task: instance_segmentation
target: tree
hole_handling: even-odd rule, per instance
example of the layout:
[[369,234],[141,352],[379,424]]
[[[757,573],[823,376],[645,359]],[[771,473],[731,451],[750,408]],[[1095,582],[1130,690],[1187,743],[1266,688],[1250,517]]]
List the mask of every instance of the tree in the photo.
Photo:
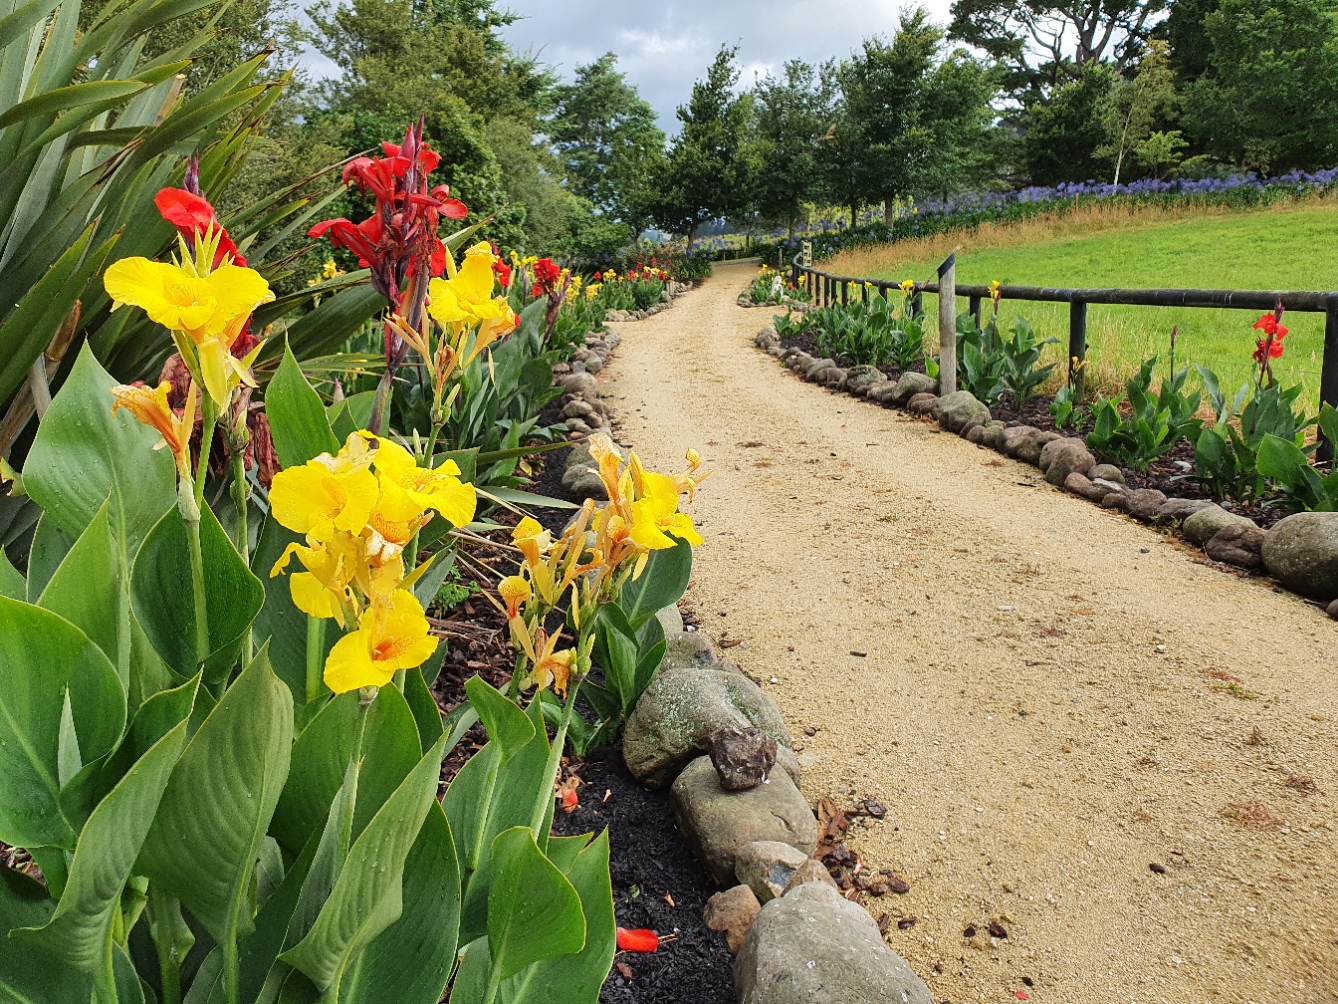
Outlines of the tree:
[[1161,13],[1170,5],[1170,0],[1076,0],[1070,4],[1043,0],[952,0],[949,36],[983,50],[1005,68],[1004,92],[1030,106],[1042,101],[1055,89],[1080,77],[1088,63],[1111,61],[1119,72],[1139,55]]
[[1055,88],[1047,101],[1038,100],[1027,108],[1023,120],[1026,130],[1023,142],[1024,161],[1031,183],[1038,185],[1054,185],[1063,182],[1082,182],[1105,174],[1109,161],[1095,152],[1109,142],[1109,136],[1103,110],[1113,82],[1114,74],[1109,64],[1089,62],[1076,78]]
[[1150,40],[1132,78],[1120,77],[1116,79],[1108,95],[1103,114],[1108,141],[1094,152],[1114,159],[1114,185],[1117,190],[1126,156],[1147,139],[1158,120],[1171,120],[1175,116],[1178,99],[1175,88],[1174,72],[1168,61],[1169,46],[1164,40]]
[[858,192],[866,203],[882,203],[888,215],[895,200],[955,190],[968,180],[980,158],[972,149],[983,144],[991,115],[989,103],[996,89],[988,71],[962,51],[940,60],[944,32],[929,21],[928,13],[920,7],[905,16],[890,44],[876,38],[866,39],[860,52],[842,65],[838,73],[844,106],[843,125],[855,143]]
[[809,64],[796,60],[785,63],[780,79],[769,74],[755,86],[753,93],[757,141],[757,156],[761,165],[755,185],[757,207],[764,219],[785,225],[792,235],[804,202],[813,199],[821,179],[819,141],[829,128],[832,111],[832,83]]
[[1191,83],[1208,70],[1213,45],[1205,30],[1204,21],[1207,15],[1216,11],[1220,0],[1176,0],[1171,4],[1168,16],[1153,30],[1153,36],[1165,40],[1170,46],[1169,61],[1181,86]]
[[629,222],[638,230],[644,221],[645,183],[648,167],[662,155],[666,137],[657,124],[655,112],[616,68],[617,56],[609,51],[591,64],[577,67],[573,83],[559,86],[553,90],[554,110],[546,125],[546,132],[556,151],[569,188],[615,220]]
[[748,167],[742,148],[745,141],[747,106],[732,93],[739,74],[734,63],[737,47],[722,46],[703,80],[695,81],[689,103],[676,109],[682,127],[656,177],[652,213],[656,223],[670,232],[686,234],[691,242],[702,223],[740,213],[747,205]]
[[1332,0],[1221,0],[1218,9],[1205,15],[1202,24],[1212,47],[1206,70],[1185,93],[1183,127],[1207,155],[1241,166],[1268,172],[1327,167],[1338,161],[1338,16]]
[[507,248],[524,246],[526,207],[510,197],[502,169],[487,140],[487,123],[499,118],[512,119],[533,135],[553,78],[530,57],[512,55],[496,32],[515,17],[492,9],[494,0],[356,0],[337,6],[325,0],[311,9],[311,44],[339,66],[343,75],[328,86],[319,105],[309,110],[308,121],[326,130],[341,133],[348,153],[376,148],[382,140],[399,140],[407,124],[425,115],[427,137],[443,159],[437,171],[478,218],[493,215],[483,233]]

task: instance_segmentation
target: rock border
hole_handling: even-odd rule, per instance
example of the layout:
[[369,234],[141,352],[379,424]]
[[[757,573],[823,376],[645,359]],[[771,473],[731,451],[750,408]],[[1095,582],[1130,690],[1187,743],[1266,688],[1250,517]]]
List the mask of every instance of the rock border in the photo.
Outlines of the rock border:
[[1129,489],[1123,470],[1111,464],[1098,464],[1083,439],[1025,425],[992,420],[988,407],[965,390],[939,396],[938,381],[921,373],[904,373],[894,382],[872,366],[841,367],[831,358],[816,358],[796,347],[782,348],[775,326],[769,325],[758,331],[753,343],[804,380],[890,408],[903,408],[911,414],[932,417],[942,429],[1040,469],[1047,483],[1106,508],[1121,511],[1138,521],[1166,528],[1203,550],[1208,560],[1249,572],[1267,572],[1282,586],[1325,608],[1329,615],[1338,620],[1338,513],[1301,512],[1286,517],[1267,530],[1225,507],[1206,500],[1169,497],[1157,489]]
[[672,305],[672,300],[693,288],[693,283],[681,283],[674,280],[667,280],[665,288],[659,301],[644,309],[636,310],[623,310],[607,309],[605,318],[606,322],[624,323],[641,320],[667,309]]

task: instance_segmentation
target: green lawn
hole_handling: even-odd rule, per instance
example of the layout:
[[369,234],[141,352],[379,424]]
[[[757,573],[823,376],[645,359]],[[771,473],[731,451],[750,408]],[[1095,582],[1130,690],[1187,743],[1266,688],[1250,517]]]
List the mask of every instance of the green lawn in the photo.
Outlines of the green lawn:
[[[1175,220],[1141,229],[1030,243],[1010,249],[969,250],[958,255],[957,282],[1080,287],[1133,287],[1338,290],[1338,207],[1311,207],[1301,209]],[[1200,363],[1217,372],[1225,388],[1235,389],[1248,378],[1255,336],[1251,328],[1256,311],[1099,306],[1088,307],[1089,374],[1106,391],[1119,386],[1143,359],[1159,353],[1164,366],[1171,327],[1177,325],[1177,365]],[[1275,364],[1275,372],[1286,385],[1302,382],[1307,402],[1317,398],[1323,335],[1323,315],[1291,313],[1283,321],[1290,329],[1284,357]],[[1061,359],[1067,347],[1068,305],[1004,301],[1000,311],[1006,325],[1016,313],[1026,316],[1041,333],[1061,340],[1051,353]],[[930,277],[935,262],[928,261],[882,273],[883,278]],[[936,311],[935,298],[926,296],[926,311]]]

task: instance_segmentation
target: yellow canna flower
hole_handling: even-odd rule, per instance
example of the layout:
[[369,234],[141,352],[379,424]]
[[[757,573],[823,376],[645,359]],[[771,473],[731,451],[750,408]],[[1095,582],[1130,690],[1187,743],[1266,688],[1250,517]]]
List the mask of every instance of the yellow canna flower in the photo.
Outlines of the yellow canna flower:
[[188,259],[186,265],[157,262],[141,257],[119,259],[106,269],[103,284],[112,301],[113,311],[126,304],[143,308],[150,319],[172,330],[186,334],[198,347],[201,371],[206,390],[215,402],[222,404],[231,388],[244,379],[249,380],[244,363],[231,356],[231,349],[254,308],[275,298],[264,278],[254,270],[227,263],[202,275]]
[[191,479],[189,442],[194,422],[195,388],[192,383],[188,388],[185,407],[181,418],[176,417],[169,403],[170,381],[164,381],[156,388],[128,385],[117,385],[111,388],[113,399],[112,415],[120,408],[126,408],[141,423],[157,430],[162,438],[153,448],[159,449],[165,446],[172,451],[179,471],[184,478]]
[[989,294],[991,298],[997,301],[1001,295],[1001,283],[997,280],[993,280],[988,284]]
[[909,295],[914,291],[916,283],[912,280],[908,279],[900,282],[900,288],[904,294]]
[[522,576],[512,575],[505,578],[499,583],[498,591],[503,601],[508,618],[514,618],[518,616],[521,605],[532,596],[530,584]]
[[306,571],[290,575],[290,592],[293,603],[302,612],[316,618],[334,618],[342,628],[345,622],[343,604],[348,584],[348,568],[340,555],[319,543],[311,547],[291,542],[269,571],[271,579],[281,574],[295,554]]
[[576,654],[571,648],[556,652],[556,647],[561,638],[560,630],[549,637],[543,627],[536,630],[535,647],[537,658],[529,675],[527,683],[543,688],[551,681],[559,694],[565,697],[573,659]]
[[512,532],[512,541],[521,551],[528,565],[533,569],[544,563],[543,555],[552,547],[551,532],[545,529],[533,517],[525,516]]
[[374,465],[380,477],[380,498],[376,506],[378,514],[388,521],[409,522],[419,517],[428,509],[434,509],[455,527],[465,526],[473,520],[476,507],[476,496],[473,485],[460,480],[460,469],[454,461],[448,459],[435,469],[419,467],[414,458],[405,448],[386,438],[376,438],[367,433],[361,433],[363,440],[377,442]]
[[642,476],[645,486],[645,495],[632,504],[633,520],[629,535],[638,546],[652,550],[674,547],[675,542],[670,535],[684,539],[696,547],[704,541],[697,532],[689,515],[678,511],[679,494],[673,478],[653,472],[644,472]]
[[431,634],[422,606],[412,592],[399,588],[384,602],[372,605],[361,617],[358,630],[348,633],[335,644],[327,658],[324,671],[324,682],[336,694],[368,687],[386,687],[397,671],[417,668],[436,650],[438,642]]
[[329,541],[336,530],[357,534],[366,523],[378,499],[378,480],[365,466],[350,465],[341,452],[341,458],[318,457],[301,466],[286,469],[275,475],[270,492],[271,511],[280,524],[297,533],[305,534],[317,541]]

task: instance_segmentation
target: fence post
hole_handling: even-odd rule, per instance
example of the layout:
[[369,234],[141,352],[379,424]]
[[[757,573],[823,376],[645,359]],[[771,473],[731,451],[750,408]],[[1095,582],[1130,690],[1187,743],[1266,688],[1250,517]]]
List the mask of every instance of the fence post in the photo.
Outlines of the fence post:
[[939,395],[945,395],[956,391],[956,350],[955,339],[956,331],[955,252],[938,267],[938,305],[940,353]]
[[[1330,297],[1325,315],[1325,335],[1321,367],[1320,392],[1320,404],[1338,407],[1338,294]],[[1335,444],[1321,434],[1316,458],[1323,462],[1333,463],[1335,455]]]
[[969,312],[973,317],[975,321],[976,327],[981,327],[981,297],[972,295],[969,299]]
[[848,302],[848,296],[849,286],[848,282],[842,281],[840,284],[841,291],[840,296],[842,307],[846,306]]
[[1075,407],[1084,401],[1087,328],[1087,302],[1075,299],[1070,302],[1069,360],[1068,377],[1072,390]]

